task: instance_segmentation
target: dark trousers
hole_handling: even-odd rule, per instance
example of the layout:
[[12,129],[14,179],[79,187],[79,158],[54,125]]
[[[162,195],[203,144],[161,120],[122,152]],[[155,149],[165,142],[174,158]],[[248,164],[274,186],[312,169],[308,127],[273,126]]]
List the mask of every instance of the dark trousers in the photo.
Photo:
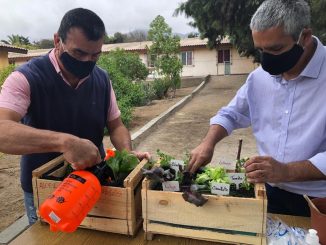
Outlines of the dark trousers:
[[265,184],[265,186],[267,194],[268,203],[267,207],[267,211],[270,213],[274,213],[290,215],[311,217],[310,216],[310,209],[307,202],[306,201],[302,195],[297,194],[286,191],[281,189],[277,187],[273,187],[268,184]]

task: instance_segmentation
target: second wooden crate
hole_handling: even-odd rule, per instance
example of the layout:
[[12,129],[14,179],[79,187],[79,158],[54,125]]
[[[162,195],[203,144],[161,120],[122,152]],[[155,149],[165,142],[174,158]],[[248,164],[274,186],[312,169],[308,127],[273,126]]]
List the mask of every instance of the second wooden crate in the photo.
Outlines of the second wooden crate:
[[266,237],[265,233],[266,227],[267,202],[264,185],[255,185],[255,198],[244,198],[224,196],[204,195],[209,200],[204,206],[198,207],[183,200],[182,193],[178,192],[166,192],[153,190],[153,182],[144,178],[142,186],[142,205],[144,222],[143,226],[147,240],[151,240],[154,234],[160,234],[184,237],[210,241],[237,244],[266,244]]

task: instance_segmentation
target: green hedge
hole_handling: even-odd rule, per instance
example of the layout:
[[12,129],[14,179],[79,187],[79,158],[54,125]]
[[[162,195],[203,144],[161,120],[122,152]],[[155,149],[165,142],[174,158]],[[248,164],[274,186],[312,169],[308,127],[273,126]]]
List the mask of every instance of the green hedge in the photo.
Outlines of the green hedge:
[[144,105],[152,99],[154,93],[149,89],[145,85],[143,80],[147,78],[148,72],[146,66],[142,62],[137,54],[129,53],[121,49],[116,49],[108,54],[102,55],[99,60],[97,64],[109,73],[112,83],[117,99],[121,115],[122,120],[127,127],[132,119],[132,107]]
[[15,65],[10,65],[2,69],[0,69],[0,86],[2,86],[2,85],[11,72],[15,69]]

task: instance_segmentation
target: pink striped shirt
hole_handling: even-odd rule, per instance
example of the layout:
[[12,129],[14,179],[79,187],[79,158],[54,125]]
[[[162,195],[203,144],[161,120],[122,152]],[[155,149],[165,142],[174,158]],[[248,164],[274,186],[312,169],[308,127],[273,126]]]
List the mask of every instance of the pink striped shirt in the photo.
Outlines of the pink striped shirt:
[[[21,72],[15,71],[9,75],[2,86],[0,94],[0,107],[12,110],[18,113],[23,117],[27,112],[28,108],[30,104],[30,87],[28,82],[25,76]],[[111,121],[119,117],[121,113],[119,109],[116,101],[116,97],[111,85],[111,91],[108,91],[111,93],[109,106],[108,111],[108,121]],[[70,86],[69,82],[67,80],[63,75],[61,71],[53,49],[49,55],[50,60],[58,74],[60,74],[64,81]],[[75,89],[76,89],[88,78],[83,78],[85,79],[80,80],[78,84]]]

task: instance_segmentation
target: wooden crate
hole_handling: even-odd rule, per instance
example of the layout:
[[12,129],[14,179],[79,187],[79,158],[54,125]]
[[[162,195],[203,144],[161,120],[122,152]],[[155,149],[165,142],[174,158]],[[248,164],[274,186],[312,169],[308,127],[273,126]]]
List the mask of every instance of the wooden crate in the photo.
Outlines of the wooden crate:
[[[81,228],[85,228],[109,232],[131,235],[135,235],[142,223],[141,192],[141,180],[143,179],[141,169],[147,162],[147,160],[143,160],[125,179],[123,188],[118,187],[102,186],[102,192],[99,200],[80,225]],[[63,155],[56,158],[33,171],[33,180],[34,202],[38,211],[40,206],[49,195],[53,193],[53,192],[62,181],[59,181],[44,179],[43,175],[56,168],[61,164],[65,164],[51,173],[52,176],[63,176],[67,167],[68,163],[64,162]]]
[[142,186],[142,209],[144,221],[143,226],[145,233],[145,238],[150,241],[153,237],[153,234],[160,234],[185,237],[190,238],[218,242],[236,244],[266,244],[266,237],[265,232],[266,228],[267,200],[264,185],[255,185],[255,198],[244,198],[224,196],[203,195],[208,198],[208,202],[202,207],[198,207],[185,201],[180,192],[167,192],[152,190],[153,182],[144,178]]

